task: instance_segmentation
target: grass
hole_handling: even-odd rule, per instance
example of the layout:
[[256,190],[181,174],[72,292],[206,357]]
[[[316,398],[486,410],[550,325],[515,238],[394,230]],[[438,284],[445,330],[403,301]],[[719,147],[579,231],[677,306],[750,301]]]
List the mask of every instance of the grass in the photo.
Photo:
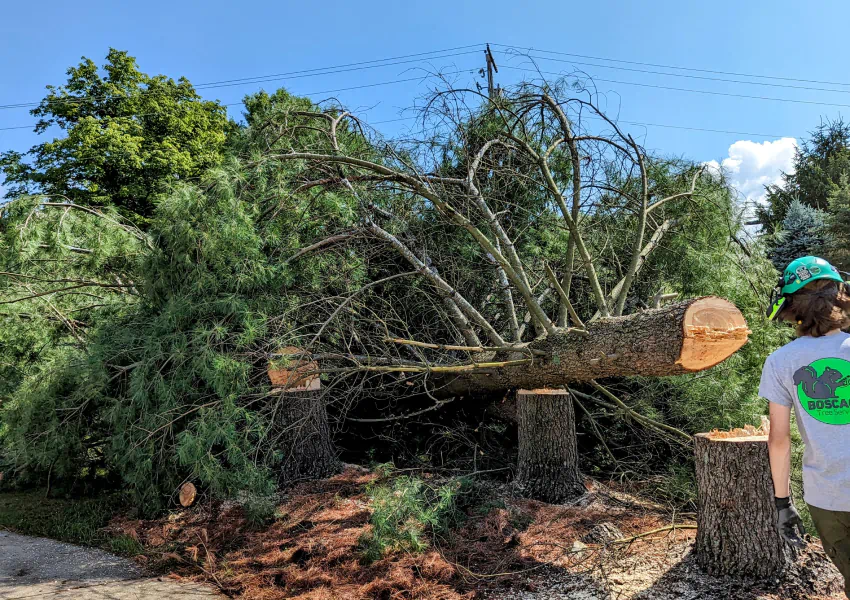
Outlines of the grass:
[[128,535],[122,534],[110,538],[106,546],[107,549],[113,553],[118,555],[131,557],[141,555],[145,553],[145,549],[139,541]]
[[[134,550],[127,541],[117,541],[102,530],[118,511],[120,505],[116,497],[105,497],[94,499],[77,499],[71,500],[51,498],[45,498],[43,492],[0,492],[0,529],[6,529],[25,535],[49,538],[71,543],[90,546],[101,546],[126,555]],[[113,550],[112,543],[117,544]]]

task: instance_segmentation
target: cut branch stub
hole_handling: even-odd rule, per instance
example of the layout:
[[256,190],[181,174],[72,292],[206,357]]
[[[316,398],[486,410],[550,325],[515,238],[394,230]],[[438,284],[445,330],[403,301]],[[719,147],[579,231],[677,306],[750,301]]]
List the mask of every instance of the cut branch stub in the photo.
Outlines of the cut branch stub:
[[179,502],[184,507],[188,507],[192,505],[196,499],[197,493],[196,487],[190,482],[186,482],[181,486],[179,494]]
[[[619,317],[601,319],[589,324],[585,333],[562,328],[530,343],[527,348],[536,355],[532,363],[464,374],[450,384],[452,395],[475,391],[517,388],[554,388],[578,381],[625,376],[669,376],[704,370],[722,362],[746,343],[750,331],[742,314],[733,304],[721,298],[712,296],[687,300],[656,309]],[[528,357],[527,350],[525,355],[508,356],[504,359]]]

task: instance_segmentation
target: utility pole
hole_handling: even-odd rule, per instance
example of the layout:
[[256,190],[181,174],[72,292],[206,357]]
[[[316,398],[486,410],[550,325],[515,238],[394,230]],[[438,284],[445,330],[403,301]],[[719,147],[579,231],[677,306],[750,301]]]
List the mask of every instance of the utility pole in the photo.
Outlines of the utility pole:
[[500,91],[497,86],[494,87],[493,77],[494,71],[498,74],[498,69],[488,43],[486,46],[485,54],[487,69],[487,73],[488,95],[491,101],[497,96],[498,96]]

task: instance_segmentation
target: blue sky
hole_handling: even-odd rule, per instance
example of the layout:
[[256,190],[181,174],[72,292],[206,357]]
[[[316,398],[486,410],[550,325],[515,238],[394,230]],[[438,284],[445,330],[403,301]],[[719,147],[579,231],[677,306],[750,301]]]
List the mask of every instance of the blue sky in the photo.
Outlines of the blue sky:
[[[141,2],[43,0],[39,2],[5,2],[0,9],[0,105],[40,100],[45,85],[64,83],[64,71],[84,55],[101,64],[109,46],[130,51],[145,72],[187,77],[195,84],[317,68],[478,44],[456,56],[365,70],[204,90],[203,95],[233,104],[252,91],[286,86],[294,93],[312,93],[416,77],[425,69],[468,70],[483,65],[482,43],[491,41],[502,69],[496,81],[506,85],[528,76],[527,61],[502,55],[503,45],[539,49],[536,54],[585,64],[539,60],[540,68],[551,72],[580,69],[593,76],[609,104],[626,121],[740,132],[714,133],[661,127],[625,126],[651,150],[703,161],[725,161],[745,195],[758,196],[761,184],[775,179],[780,168],[789,168],[794,143],[825,118],[836,118],[846,107],[772,101],[661,89],[649,85],[850,106],[850,73],[846,61],[846,33],[850,4],[839,0],[806,3],[782,0],[693,2],[669,1],[506,2],[502,0],[472,3],[438,0],[427,2],[234,2],[219,0],[188,2],[152,0]],[[427,90],[426,84],[416,81],[313,96],[318,100],[334,94],[348,106],[365,110],[370,121],[393,120]],[[613,59],[748,74],[757,74],[849,84],[843,86],[664,69],[598,59]],[[38,139],[30,130],[0,130],[0,150],[25,150]],[[737,83],[632,71],[623,68],[837,90],[837,92]],[[0,110],[0,128],[26,125],[34,121],[25,109]],[[407,121],[376,125],[390,136],[404,130]],[[546,54],[542,50],[598,57],[592,59]],[[473,74],[458,74],[460,81],[472,81]]]

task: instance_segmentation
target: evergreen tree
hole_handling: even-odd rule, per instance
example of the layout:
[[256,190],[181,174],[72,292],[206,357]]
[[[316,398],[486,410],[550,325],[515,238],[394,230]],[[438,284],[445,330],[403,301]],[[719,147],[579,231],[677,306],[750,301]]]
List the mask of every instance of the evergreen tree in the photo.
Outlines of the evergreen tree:
[[790,204],[782,224],[782,229],[775,234],[773,247],[768,254],[776,269],[782,272],[789,263],[799,257],[818,253],[822,251],[825,242],[824,231],[826,219],[826,213],[822,210],[807,205],[798,200],[794,200]]
[[843,174],[838,185],[833,190],[829,197],[828,214],[826,220],[825,234],[826,238],[826,249],[831,260],[840,269],[846,271],[850,270],[850,181],[847,174]]
[[822,210],[828,207],[828,198],[834,186],[838,184],[843,174],[850,173],[850,125],[840,118],[834,121],[828,121],[819,125],[801,145],[796,152],[793,171],[783,174],[782,184],[768,187],[765,205],[759,208],[757,212],[758,218],[767,232],[773,230],[782,223],[793,201],[797,200],[806,206]]

